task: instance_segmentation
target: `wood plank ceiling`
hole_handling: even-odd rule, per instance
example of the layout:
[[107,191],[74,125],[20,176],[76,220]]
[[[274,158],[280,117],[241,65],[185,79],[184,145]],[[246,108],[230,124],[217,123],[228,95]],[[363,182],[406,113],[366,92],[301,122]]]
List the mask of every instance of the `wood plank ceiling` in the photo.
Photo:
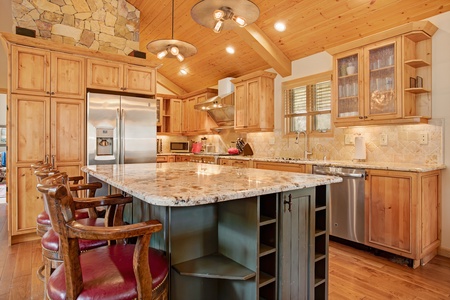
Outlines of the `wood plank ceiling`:
[[[172,0],[126,0],[141,11],[140,32],[140,50],[147,53],[147,59],[160,62],[162,66],[157,71],[172,83],[162,83],[168,87],[173,83],[172,89],[177,95],[217,85],[218,80],[227,77],[237,77],[254,71],[267,69],[272,67],[284,76],[289,75],[290,70],[286,70],[286,62],[302,58],[359,38],[364,37],[413,21],[418,21],[450,10],[450,0],[270,0],[253,0],[260,10],[260,18],[250,26],[216,34],[210,29],[197,24],[191,17],[190,10],[199,0],[175,0],[174,38],[188,42],[196,46],[199,53],[180,62],[175,59],[158,60],[155,56],[147,51],[146,46],[150,41],[161,39],[172,39]],[[276,31],[273,26],[276,21],[284,21],[287,26],[286,31],[281,33]],[[236,54],[229,54],[224,50],[228,46],[234,46]],[[188,75],[180,75],[181,68],[188,70]],[[261,50],[272,46],[275,49]],[[231,7],[234,0],[229,0]]]

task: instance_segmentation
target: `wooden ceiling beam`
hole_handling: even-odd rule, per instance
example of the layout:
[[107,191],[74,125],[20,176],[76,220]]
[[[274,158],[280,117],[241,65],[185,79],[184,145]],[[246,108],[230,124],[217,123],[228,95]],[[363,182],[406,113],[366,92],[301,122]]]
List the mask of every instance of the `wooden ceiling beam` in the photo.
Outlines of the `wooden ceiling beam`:
[[174,94],[179,95],[183,95],[187,93],[186,91],[174,83],[166,77],[162,75],[162,74],[158,72],[157,77],[157,83],[164,87],[165,88],[173,92]]
[[256,24],[251,24],[241,28],[235,29],[235,31],[246,43],[278,73],[283,77],[290,76],[292,73],[291,62],[289,59],[268,37]]

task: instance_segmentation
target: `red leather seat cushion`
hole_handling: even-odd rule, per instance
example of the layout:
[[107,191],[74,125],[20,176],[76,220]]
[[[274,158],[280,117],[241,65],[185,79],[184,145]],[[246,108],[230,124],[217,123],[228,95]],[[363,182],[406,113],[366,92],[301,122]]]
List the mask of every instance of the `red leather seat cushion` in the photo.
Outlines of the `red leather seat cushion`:
[[37,217],[36,223],[37,221],[37,223],[42,225],[51,226],[51,224],[49,216],[47,213],[48,212],[42,211]]
[[[41,243],[42,247],[46,249],[51,251],[55,251],[55,252],[59,250],[59,237],[57,233],[51,228],[43,235],[41,239]],[[80,251],[84,252],[91,249],[107,245],[107,241],[95,240],[86,240],[80,239],[79,242]],[[104,218],[84,218],[77,221],[85,225],[93,226],[104,227]]]
[[[42,225],[51,226],[51,224],[49,216],[47,212],[46,211],[42,211],[37,217],[37,223]],[[76,211],[75,212],[75,218],[78,219],[82,219],[89,218],[89,216],[88,211],[84,210],[78,210]]]
[[[107,247],[101,247],[87,252],[80,255],[80,259],[83,276],[84,288],[77,299],[81,300],[86,299],[117,300],[137,298],[136,282],[133,270],[133,259],[134,245],[115,245]],[[168,273],[168,263],[163,252],[149,247],[149,261],[152,277],[152,287],[156,288],[164,281]],[[54,271],[49,280],[48,285],[48,294],[50,298],[54,300],[65,299],[66,295],[66,288],[64,270],[64,263]]]

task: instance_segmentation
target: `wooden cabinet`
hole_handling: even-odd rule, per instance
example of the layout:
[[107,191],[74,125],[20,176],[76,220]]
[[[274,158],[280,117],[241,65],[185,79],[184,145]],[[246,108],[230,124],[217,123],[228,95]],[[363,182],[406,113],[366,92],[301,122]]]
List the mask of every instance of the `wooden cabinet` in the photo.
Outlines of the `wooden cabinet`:
[[203,102],[212,97],[217,95],[217,89],[203,89],[205,90],[198,91],[183,95],[183,115],[182,130],[184,135],[196,135],[200,134],[209,133],[211,127],[218,127],[213,120],[209,117],[205,111],[197,110],[194,108],[195,104]]
[[157,155],[157,163],[176,162],[175,161],[175,156],[173,155]]
[[12,164],[8,167],[11,171],[11,179],[9,189],[11,193],[11,208],[18,214],[13,214],[11,235],[19,235],[29,233],[34,233],[36,224],[36,217],[43,209],[43,204],[40,193],[36,191],[36,181],[30,165],[38,161],[47,161],[53,163],[55,167],[72,175],[80,175],[80,169],[85,160],[85,109],[84,100],[13,94],[11,98],[10,122],[11,134],[9,152]]
[[382,124],[403,124],[424,122],[431,117],[431,37],[437,29],[431,22],[424,21],[410,24],[328,50],[334,57],[334,71],[333,92],[333,120],[337,126],[367,125]]
[[393,38],[368,45],[364,47],[339,54],[335,56],[335,77],[338,80],[334,82],[336,115],[335,116],[335,122],[346,121],[363,122],[384,119],[394,119],[402,117],[401,106],[401,49],[401,38]]
[[15,71],[11,73],[11,92],[16,93],[34,95],[63,97],[68,98],[84,99],[85,95],[85,60],[83,57],[34,48],[12,45],[12,54],[11,68]]
[[280,264],[279,277],[280,285],[278,299],[327,299],[328,295],[328,242],[329,238],[328,217],[328,188],[324,185],[319,187],[283,193],[280,200],[280,221],[279,260]]
[[413,266],[417,267],[420,263],[426,263],[435,255],[440,244],[440,227],[439,223],[440,207],[440,171],[436,171],[421,173],[375,170],[369,170],[365,188],[366,220],[366,245],[413,259]]
[[190,160],[190,156],[186,155],[179,155],[175,156],[175,161],[178,162],[189,162]]
[[193,162],[202,163],[213,164],[217,164],[217,158],[216,156],[208,155],[193,155],[189,156],[190,160],[188,161]]
[[156,94],[156,70],[152,68],[104,60],[98,59],[87,59],[87,88],[115,91],[122,91],[139,94],[154,95]]
[[245,168],[252,167],[252,161],[247,160],[233,159],[224,158],[220,158],[219,160],[219,164],[222,165],[226,165],[230,166],[239,167]]
[[274,79],[277,74],[259,71],[232,80],[235,86],[235,122],[234,124],[235,130],[240,131],[256,132],[261,131],[273,131],[274,125]]
[[281,171],[295,172],[304,173],[306,172],[306,165],[302,164],[275,162],[254,161],[253,161],[253,167],[259,169],[263,169]]
[[183,101],[180,99],[173,99],[166,96],[158,96],[157,99],[157,134],[172,134],[181,135],[183,127]]

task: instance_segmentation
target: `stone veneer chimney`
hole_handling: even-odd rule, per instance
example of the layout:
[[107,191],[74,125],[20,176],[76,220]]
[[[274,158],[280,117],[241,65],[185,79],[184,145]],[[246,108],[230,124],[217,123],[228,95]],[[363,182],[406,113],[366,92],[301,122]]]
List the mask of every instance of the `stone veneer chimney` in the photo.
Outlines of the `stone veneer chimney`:
[[12,0],[12,9],[13,25],[30,29],[36,30],[36,37],[66,44],[74,45],[105,52],[128,55],[133,50],[139,50],[139,31],[140,11],[125,0]]

